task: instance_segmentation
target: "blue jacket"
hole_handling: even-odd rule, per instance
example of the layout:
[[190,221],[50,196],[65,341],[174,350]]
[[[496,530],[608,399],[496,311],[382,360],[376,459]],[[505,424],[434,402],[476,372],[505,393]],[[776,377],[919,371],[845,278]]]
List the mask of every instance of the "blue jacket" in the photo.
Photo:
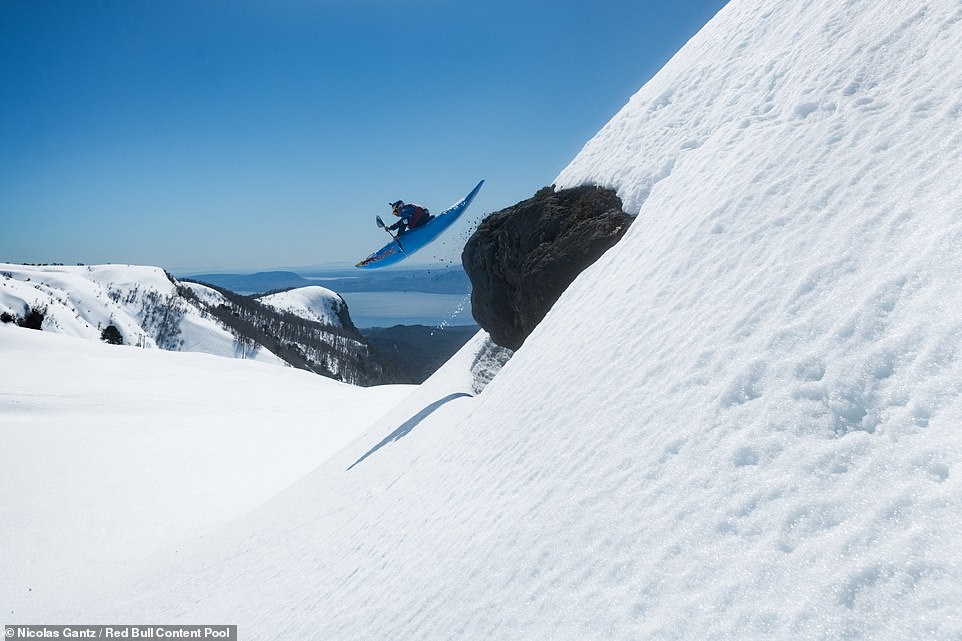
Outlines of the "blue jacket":
[[401,208],[399,218],[401,219],[387,228],[390,229],[398,229],[404,226],[411,228],[415,228],[426,222],[429,217],[428,211],[424,208],[415,204],[405,204]]

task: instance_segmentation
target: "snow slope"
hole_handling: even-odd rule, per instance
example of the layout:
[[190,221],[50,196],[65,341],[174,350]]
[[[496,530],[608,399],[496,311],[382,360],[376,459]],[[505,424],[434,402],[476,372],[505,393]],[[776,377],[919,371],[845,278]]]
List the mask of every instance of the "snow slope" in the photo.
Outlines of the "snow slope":
[[361,389],[303,371],[201,354],[185,354],[110,345],[0,324],[0,441],[5,460],[0,468],[0,536],[5,553],[0,558],[0,601],[5,620],[54,593],[74,594],[96,584],[101,577],[122,571],[124,566],[230,521],[282,490],[353,439],[361,430],[411,391],[409,385]]
[[346,303],[338,294],[326,288],[319,286],[308,286],[259,297],[259,301],[277,310],[290,312],[300,317],[310,320],[337,327],[342,327],[339,313],[346,308]]
[[637,220],[623,240],[577,279],[484,392],[473,398],[461,373],[478,352],[474,343],[365,433],[295,485],[217,532],[92,585],[90,591],[18,610],[19,620],[232,622],[245,638],[296,639],[962,639],[962,183],[962,5],[957,1],[733,0],[593,139],[558,178],[558,185],[597,183],[615,187]]

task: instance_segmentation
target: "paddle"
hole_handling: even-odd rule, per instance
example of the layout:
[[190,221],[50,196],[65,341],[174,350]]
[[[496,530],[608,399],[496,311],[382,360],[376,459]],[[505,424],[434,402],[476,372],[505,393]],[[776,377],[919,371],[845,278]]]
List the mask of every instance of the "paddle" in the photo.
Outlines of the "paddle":
[[385,230],[392,238],[398,245],[398,248],[404,253],[403,247],[401,246],[397,236],[391,233],[380,217],[381,216],[376,216],[376,222],[377,226]]
[[384,229],[396,242],[397,238],[393,233],[392,235],[391,231],[387,227],[378,215],[376,218],[376,223],[378,227]]

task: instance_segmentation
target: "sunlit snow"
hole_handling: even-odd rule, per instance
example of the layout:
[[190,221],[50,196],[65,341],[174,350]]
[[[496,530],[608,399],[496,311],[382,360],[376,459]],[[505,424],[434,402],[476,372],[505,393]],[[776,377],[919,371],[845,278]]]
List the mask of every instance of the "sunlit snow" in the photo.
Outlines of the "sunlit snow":
[[[2,613],[16,621],[235,622],[243,639],[962,639],[962,135],[962,6],[956,1],[733,0],[611,119],[556,180],[559,187],[590,183],[615,187],[636,220],[624,239],[577,279],[512,359],[480,394],[472,387],[483,334],[379,419],[359,414],[387,398],[338,398],[318,389],[317,401],[338,405],[337,424],[360,435],[297,482],[217,529],[213,520],[194,523],[205,532],[124,566],[98,565],[83,590],[56,591],[57,571],[30,555],[62,555],[59,520],[41,521],[28,537],[9,525],[11,514],[91,481],[45,468],[33,484],[13,483],[28,463],[3,468],[4,560],[17,571],[2,578]],[[110,414],[89,391],[70,397],[74,376],[97,376],[115,366],[98,357],[35,396],[3,397],[4,450],[21,441],[34,457],[45,432],[33,439],[18,415],[45,423],[52,437],[67,430],[64,394],[87,431]],[[26,330],[0,327],[5,369],[25,372],[27,387],[40,391],[43,379],[24,356],[10,361]],[[129,500],[97,494],[60,502],[67,514],[109,514]],[[122,459],[139,443],[106,434],[103,448]],[[169,487],[172,473],[158,460],[151,488]],[[126,389],[117,403],[131,412],[131,430],[142,419]],[[296,373],[265,368],[264,386],[286,388],[272,378]],[[215,402],[204,409],[217,422],[228,409]],[[253,427],[239,418],[241,440]],[[194,448],[186,433],[176,442]]]
[[341,326],[341,322],[337,312],[346,305],[342,298],[336,293],[324,287],[318,286],[308,286],[259,297],[260,302],[278,310],[289,312],[306,319],[322,323],[326,325]]

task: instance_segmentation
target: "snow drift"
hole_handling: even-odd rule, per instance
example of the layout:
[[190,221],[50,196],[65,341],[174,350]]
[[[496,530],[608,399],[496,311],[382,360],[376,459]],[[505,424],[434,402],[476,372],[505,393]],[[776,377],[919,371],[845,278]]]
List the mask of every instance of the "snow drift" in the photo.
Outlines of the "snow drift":
[[54,603],[77,598],[105,577],[122,573],[127,565],[162,551],[176,554],[177,544],[233,520],[281,491],[352,440],[389,407],[410,394],[410,386],[355,387],[297,369],[196,353],[176,353],[119,346],[0,324],[0,442],[6,459],[0,469],[0,536],[5,554],[0,555],[0,611],[8,624],[49,598]]
[[249,638],[704,639],[958,639],[962,634],[962,433],[962,63],[962,7],[956,0],[870,2],[734,0],[629,101],[558,178],[559,186],[594,184],[613,187],[637,219],[622,241],[577,279],[493,382],[475,399],[444,370],[310,476],[227,528],[138,570],[131,582],[105,577],[99,593],[24,612],[25,619],[236,622]]

